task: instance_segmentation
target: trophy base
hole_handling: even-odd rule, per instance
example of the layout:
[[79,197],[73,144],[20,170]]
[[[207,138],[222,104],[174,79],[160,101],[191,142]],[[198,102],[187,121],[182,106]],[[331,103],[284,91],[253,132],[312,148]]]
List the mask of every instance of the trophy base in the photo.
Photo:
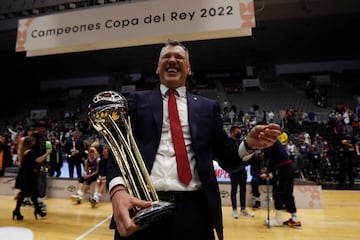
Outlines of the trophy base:
[[172,203],[163,201],[159,201],[152,204],[153,205],[147,208],[143,209],[142,209],[135,213],[133,220],[134,223],[140,225],[142,229],[145,228],[154,222],[168,216],[171,213],[172,209],[176,206]]

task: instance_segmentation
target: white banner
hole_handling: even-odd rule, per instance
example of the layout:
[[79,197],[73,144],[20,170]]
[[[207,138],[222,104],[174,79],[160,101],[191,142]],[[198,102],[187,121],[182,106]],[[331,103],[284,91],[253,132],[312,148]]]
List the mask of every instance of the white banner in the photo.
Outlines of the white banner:
[[27,56],[31,56],[112,48],[160,43],[166,42],[167,37],[182,41],[247,36],[251,36],[251,28],[255,27],[254,0],[185,0],[179,1],[157,0],[126,3],[66,12],[57,14],[28,18],[19,20],[16,47],[16,52],[27,51]]

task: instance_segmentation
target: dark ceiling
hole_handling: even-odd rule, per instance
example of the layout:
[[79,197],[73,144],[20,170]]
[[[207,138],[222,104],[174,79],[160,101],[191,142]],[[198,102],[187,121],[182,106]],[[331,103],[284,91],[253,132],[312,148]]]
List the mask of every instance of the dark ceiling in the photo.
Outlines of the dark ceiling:
[[[249,64],[257,66],[269,66],[279,63],[360,59],[360,0],[256,0],[255,4],[256,14],[256,26],[251,37],[247,37],[187,42],[185,43],[190,50],[192,67],[194,72],[211,71],[219,71],[239,69]],[[16,80],[27,81],[36,81],[100,75],[107,75],[118,76],[124,73],[136,73],[151,74],[155,72],[160,45],[153,45],[94,51],[27,58],[24,53],[15,53],[16,28],[0,31],[0,50],[2,61],[2,76],[7,76],[7,80],[15,85]],[[0,21],[0,30],[2,25],[5,21]]]

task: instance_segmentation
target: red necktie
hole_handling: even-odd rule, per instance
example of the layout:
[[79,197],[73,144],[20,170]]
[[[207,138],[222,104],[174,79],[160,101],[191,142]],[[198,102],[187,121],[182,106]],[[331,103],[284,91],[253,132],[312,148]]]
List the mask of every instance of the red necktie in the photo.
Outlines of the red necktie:
[[189,184],[192,178],[189,161],[185,144],[184,139],[183,132],[181,126],[178,112],[177,108],[176,99],[174,94],[174,90],[169,90],[168,106],[170,125],[171,132],[172,136],[176,159],[177,165],[177,170],[180,181],[187,185]]

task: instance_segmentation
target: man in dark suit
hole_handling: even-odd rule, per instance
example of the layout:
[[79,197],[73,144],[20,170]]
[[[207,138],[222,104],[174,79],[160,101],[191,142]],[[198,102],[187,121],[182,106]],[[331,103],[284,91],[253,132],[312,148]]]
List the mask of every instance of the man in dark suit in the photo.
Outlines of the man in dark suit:
[[62,149],[61,146],[60,141],[58,138],[54,138],[52,142],[52,148],[53,150],[50,156],[50,163],[49,176],[51,177],[55,176],[56,177],[60,177],[61,173],[61,170],[63,163]]
[[83,140],[79,135],[79,131],[75,130],[71,132],[71,136],[67,141],[65,144],[65,148],[68,154],[67,160],[68,162],[69,173],[69,177],[72,178],[74,177],[74,169],[76,168],[77,177],[80,178],[82,175],[82,167],[84,163],[84,161],[82,160],[86,158],[85,153],[85,145]]
[[[146,228],[141,230],[140,226],[133,223],[129,211],[129,209],[150,207],[151,202],[138,199],[128,194],[119,170],[112,155],[108,161],[107,177],[114,215],[111,227],[115,229],[115,239],[148,239],[197,240],[202,239],[211,240],[215,239],[214,229],[219,240],[223,240],[223,228],[221,202],[219,189],[213,165],[213,160],[217,160],[221,167],[231,172],[243,167],[243,162],[250,158],[255,149],[261,149],[272,145],[280,133],[280,127],[276,124],[272,124],[254,127],[243,142],[238,146],[232,141],[224,130],[220,114],[220,106],[217,101],[192,94],[186,90],[186,79],[191,73],[188,51],[182,44],[176,41],[168,40],[161,50],[156,72],[159,76],[161,84],[151,91],[136,92],[128,96],[128,106],[134,135],[153,184],[161,200],[174,202],[175,206],[170,216],[153,224]],[[183,183],[178,177],[175,151],[169,122],[168,105],[169,94],[172,90],[176,90],[176,101],[188,158],[190,163],[191,175],[190,182]]]

